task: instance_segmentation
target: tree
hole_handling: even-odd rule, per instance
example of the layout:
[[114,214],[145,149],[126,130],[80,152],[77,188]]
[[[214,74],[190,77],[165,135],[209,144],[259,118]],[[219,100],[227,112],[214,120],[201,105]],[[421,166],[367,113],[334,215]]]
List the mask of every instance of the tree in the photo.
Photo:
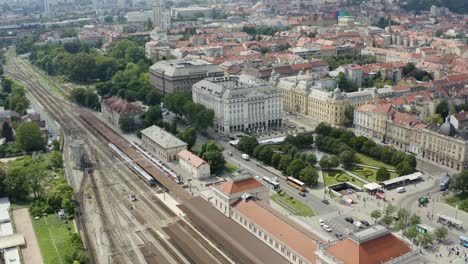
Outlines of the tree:
[[434,35],[436,38],[440,38],[443,34],[443,31],[439,29],[439,30],[436,31]]
[[319,162],[319,164],[322,168],[326,170],[329,169],[336,167],[339,165],[340,161],[339,157],[335,155],[324,155]]
[[441,241],[445,240],[448,234],[448,230],[444,227],[443,226],[436,228],[434,231],[435,238],[439,241]]
[[382,215],[381,211],[379,210],[375,210],[373,211],[372,211],[370,215],[374,220],[376,223],[378,218],[379,219]]
[[354,116],[354,110],[355,110],[354,106],[350,105],[347,105],[345,108],[345,110],[344,114],[345,118],[344,125],[347,126],[351,126],[353,124]]
[[199,112],[196,116],[196,125],[199,129],[204,130],[205,130],[210,127],[213,126],[214,115],[214,111],[211,109],[203,109],[203,110]]
[[346,151],[341,152],[339,156],[341,161],[346,169],[347,168],[355,161],[355,154],[352,152],[348,150],[344,150]]
[[461,174],[455,175],[454,174],[453,180],[450,186],[451,188],[451,190],[453,190],[455,194],[461,197],[466,197],[468,194],[468,170],[465,170],[460,173]]
[[221,151],[212,150],[204,153],[202,157],[205,160],[210,163],[210,170],[212,174],[217,174],[223,171],[224,170],[225,162],[224,156],[223,156]]
[[392,224],[393,220],[393,217],[389,215],[386,215],[386,213],[382,219],[382,222],[386,225],[388,226]]
[[317,158],[315,154],[313,153],[309,153],[306,158],[306,162],[310,165],[314,166],[317,162]]
[[287,168],[286,173],[291,176],[295,178],[298,178],[301,171],[305,166],[304,162],[300,159],[296,159],[292,161]]
[[5,140],[6,142],[10,142],[14,140],[13,130],[8,122],[4,122],[2,126],[2,137],[6,139]]
[[178,133],[177,128],[177,121],[174,119],[173,119],[170,126],[170,132],[175,135]]
[[270,165],[271,164],[271,160],[273,155],[273,150],[270,146],[266,146],[260,151],[259,155],[259,159],[266,164]]
[[412,214],[408,221],[410,226],[414,226],[421,223],[421,219],[419,215],[415,214]]
[[390,204],[385,208],[385,215],[390,216],[391,216],[395,213],[397,208],[394,205]]
[[418,233],[415,225],[413,225],[409,227],[404,233],[404,235],[408,238],[412,240],[417,237]]
[[153,125],[157,123],[162,119],[162,111],[160,107],[156,105],[157,106],[150,106],[144,116],[143,122],[145,127],[148,127]]
[[301,149],[309,147],[313,144],[314,140],[313,135],[309,133],[305,134],[299,134],[295,136],[289,135],[286,137],[285,142],[289,143]]
[[238,149],[250,155],[254,154],[253,153],[253,151],[258,144],[259,144],[256,138],[251,136],[245,136],[241,138],[238,144]]
[[396,221],[394,227],[395,230],[397,231],[404,230],[406,228],[406,224],[403,220],[399,219],[401,220]]
[[405,223],[407,222],[409,214],[407,210],[404,208],[400,208],[397,213],[397,218]]
[[13,82],[10,78],[6,77],[4,77],[2,83],[2,88],[5,93],[11,93],[13,84]]
[[282,157],[281,154],[278,153],[274,153],[271,160],[271,164],[274,168],[278,168],[278,167],[280,163],[281,157]]
[[113,16],[111,15],[106,15],[104,19],[105,23],[112,23],[113,21]]
[[119,125],[123,132],[126,133],[132,132],[134,131],[136,127],[134,119],[130,116],[128,115],[124,115],[119,117]]
[[421,246],[423,246],[425,248],[433,244],[434,240],[433,242],[434,237],[430,234],[429,233],[419,234],[419,239]]
[[187,148],[190,150],[195,145],[197,137],[197,132],[195,128],[188,128],[183,131],[183,132],[179,134],[179,138],[188,144]]
[[385,181],[389,179],[390,179],[390,174],[388,170],[384,167],[380,167],[377,171],[376,176],[376,180],[379,182]]
[[49,158],[50,166],[54,168],[63,168],[62,153],[58,151],[52,151],[49,156]]
[[436,110],[436,114],[438,114],[445,120],[449,113],[449,106],[446,100],[443,100],[437,105]]
[[39,127],[36,123],[32,122],[26,122],[19,124],[16,130],[16,138],[15,142],[20,149],[27,152],[32,151],[38,151],[44,149],[45,145],[45,140],[41,131]]
[[414,172],[415,170],[415,168],[410,165],[407,161],[404,161],[402,162],[396,166],[396,172],[401,176],[410,174]]
[[440,125],[444,123],[444,121],[441,115],[439,114],[434,114],[425,118],[425,121],[430,124],[436,125]]
[[403,66],[402,74],[403,72],[403,76],[405,76],[414,71],[416,68],[415,64],[411,63],[407,63],[407,64],[404,68]]
[[287,167],[288,168],[290,161],[291,163],[292,157],[288,155],[282,155],[280,162],[279,161],[278,169],[282,171],[286,171]]
[[53,150],[56,151],[60,151],[60,142],[56,139],[55,138],[52,142]]
[[318,179],[318,172],[311,166],[307,166],[301,170],[299,174],[299,179],[305,183],[310,186],[314,186],[317,185]]

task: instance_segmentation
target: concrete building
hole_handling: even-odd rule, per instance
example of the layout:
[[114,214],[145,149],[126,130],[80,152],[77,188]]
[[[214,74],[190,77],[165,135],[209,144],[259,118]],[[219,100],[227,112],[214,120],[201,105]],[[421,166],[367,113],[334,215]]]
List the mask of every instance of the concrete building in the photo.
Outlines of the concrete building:
[[179,160],[179,164],[181,168],[189,174],[192,178],[201,179],[209,178],[211,176],[210,171],[210,167],[209,163],[191,152],[187,150],[183,150],[178,154]]
[[145,23],[149,20],[153,21],[153,12],[151,11],[131,11],[133,12],[129,12],[126,14],[127,22],[130,23],[134,23],[136,22],[141,23]]
[[461,115],[450,116],[444,124],[438,125],[429,125],[424,123],[416,116],[400,112],[390,104],[378,105],[369,104],[358,107],[355,111],[354,116],[354,130],[357,135],[362,135],[394,147],[399,150],[406,152],[412,153],[422,160],[428,161],[456,171],[460,171],[468,168],[468,133],[463,127],[463,123]]
[[359,106],[375,100],[379,98],[378,89],[372,88],[361,91],[346,93],[337,88],[333,92],[329,92],[313,85],[314,80],[312,76],[306,75],[299,75],[295,77],[281,78],[276,86],[282,90],[284,110],[296,112],[310,116],[319,122],[325,122],[334,125],[342,125],[346,120],[345,111],[348,106],[358,107]]
[[250,176],[245,176],[232,179],[213,187],[213,195],[210,201],[215,208],[247,230],[257,238],[286,259],[289,263],[302,264],[309,264],[316,263],[316,257],[314,252],[317,250],[317,245],[322,241],[308,230],[292,222],[269,206],[269,187],[258,181]]
[[224,72],[216,65],[202,60],[194,59],[177,59],[179,60],[159,61],[150,67],[150,84],[157,89],[165,94],[166,93],[172,93],[173,91],[180,90],[191,91],[193,85],[204,78],[224,76]]
[[171,9],[171,13],[174,18],[192,17],[196,17],[199,15],[206,18],[211,17],[213,12],[213,9],[208,7],[184,7],[182,8],[173,8]]
[[316,252],[317,260],[316,264],[361,263],[399,263],[403,264],[420,263],[419,250],[412,250],[409,243],[400,239],[391,233],[385,226],[378,225],[373,226],[353,233],[348,237],[343,240],[338,240],[328,243],[320,244]]
[[281,91],[269,83],[250,76],[241,75],[243,76],[236,76],[205,79],[197,83],[193,86],[192,93],[193,99],[195,103],[199,103],[210,109],[214,110],[215,116],[214,121],[215,127],[220,133],[227,134],[237,131],[264,131],[274,127],[280,127],[283,122],[283,103]]
[[182,150],[186,150],[187,144],[175,136],[163,129],[154,125],[141,131],[142,139],[142,144],[144,148],[153,154],[167,161],[174,161],[178,160],[178,155]]
[[104,118],[112,124],[119,127],[121,117],[128,117],[132,118],[137,126],[141,124],[141,115],[145,111],[141,107],[135,104],[127,102],[127,101],[117,96],[113,96],[107,99],[106,99],[101,102],[101,111]]
[[348,81],[349,80],[355,82],[359,88],[362,87],[362,83],[363,71],[361,66],[356,64],[352,64],[348,65],[344,65],[340,66],[335,70],[332,72],[330,72],[330,75],[336,77],[339,73],[343,73],[346,77]]

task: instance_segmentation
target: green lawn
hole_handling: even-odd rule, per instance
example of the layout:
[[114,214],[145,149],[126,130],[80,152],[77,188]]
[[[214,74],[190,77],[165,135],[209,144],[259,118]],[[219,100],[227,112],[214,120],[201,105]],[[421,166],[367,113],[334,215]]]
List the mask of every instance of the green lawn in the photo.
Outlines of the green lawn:
[[370,166],[379,167],[386,167],[384,168],[395,170],[394,166],[386,164],[382,162],[376,160],[366,155],[360,153],[356,153],[355,157],[359,159],[359,161],[358,163]]
[[467,212],[468,212],[468,207],[464,207],[466,206],[462,203],[468,204],[468,198],[464,199],[461,198],[454,195],[451,195],[444,199],[443,200],[448,204],[454,207],[458,206],[459,209],[464,211]]
[[225,167],[225,171],[228,173],[233,173],[238,171],[239,169],[239,168],[231,163],[227,162],[226,161]]
[[364,182],[357,180],[345,173],[341,171],[335,170],[332,170],[328,171],[323,171],[323,175],[325,184],[327,186],[329,186],[344,182],[349,182],[358,186],[362,188],[364,184]]
[[[358,176],[370,182],[376,182],[376,177],[377,169],[366,168],[355,166],[354,166],[349,170]],[[395,172],[390,172],[390,179],[398,177],[398,174],[394,173]]]
[[[42,217],[38,220],[32,219],[33,226],[35,231],[45,264],[67,264],[64,258],[70,247],[68,243],[68,240],[70,237],[65,220],[59,220],[57,216],[54,214],[46,217]],[[68,226],[72,227],[71,228],[71,233],[75,232],[74,226],[72,221],[69,221]]]
[[287,210],[290,211],[288,207],[285,206],[281,203],[275,200],[279,199],[283,201],[290,206],[299,212],[295,215],[302,216],[314,216],[314,213],[312,209],[305,204],[298,200],[283,192],[280,194],[275,194],[271,196],[271,200]]

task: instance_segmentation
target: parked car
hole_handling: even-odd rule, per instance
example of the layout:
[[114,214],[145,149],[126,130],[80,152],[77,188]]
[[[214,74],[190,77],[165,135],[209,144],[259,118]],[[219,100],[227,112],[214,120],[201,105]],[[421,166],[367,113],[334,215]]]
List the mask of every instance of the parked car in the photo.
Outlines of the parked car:
[[329,226],[324,224],[323,226],[322,224],[322,227],[325,231],[330,232],[332,232],[332,230]]
[[304,192],[299,192],[299,195],[303,197],[307,196],[306,195],[306,193]]
[[323,226],[324,224],[324,223],[323,219],[319,219],[318,221],[320,226]]
[[406,189],[403,187],[398,187],[397,189],[397,193],[402,193],[406,192]]
[[233,153],[231,152],[227,153],[230,155],[228,156],[233,156]]
[[354,221],[355,220],[351,217],[345,217],[345,221],[350,222],[348,223],[353,223]]
[[336,233],[335,235],[339,240],[343,240],[344,237],[343,234],[339,233]]
[[323,199],[322,202],[323,203],[328,205],[329,203],[329,201],[325,199]]
[[364,221],[359,221],[366,226],[369,226],[370,225],[368,221],[362,220]]
[[359,228],[363,228],[363,224],[359,221],[356,221],[352,224]]

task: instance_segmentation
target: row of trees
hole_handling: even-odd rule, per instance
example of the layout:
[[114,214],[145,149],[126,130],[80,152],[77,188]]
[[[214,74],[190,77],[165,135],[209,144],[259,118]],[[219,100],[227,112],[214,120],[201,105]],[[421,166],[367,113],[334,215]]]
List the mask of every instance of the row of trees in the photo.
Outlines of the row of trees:
[[[359,152],[370,156],[385,163],[393,165],[396,167],[396,172],[400,175],[406,175],[414,172],[416,167],[416,158],[412,155],[406,154],[391,147],[378,145],[374,141],[363,136],[355,136],[354,133],[343,128],[334,128],[324,123],[320,123],[316,129],[317,136],[316,139],[316,146],[320,149],[335,154],[341,154],[346,151],[353,153]],[[357,162],[357,160],[350,160],[353,162]],[[346,162],[343,163],[346,167]]]
[[7,109],[15,111],[21,115],[25,114],[27,109],[29,105],[29,101],[26,97],[25,90],[23,86],[15,80],[5,76],[4,77],[1,85],[2,91],[0,94],[0,105],[5,107]]
[[176,114],[176,116],[184,116],[186,120],[189,124],[193,124],[196,128],[202,131],[213,125],[214,115],[214,111],[200,104],[194,103],[191,98],[191,94],[189,92],[181,91],[176,91],[164,97],[163,101],[165,105],[168,109]]
[[272,166],[277,169],[288,175],[296,178],[311,186],[317,185],[318,174],[314,167],[317,162],[316,156],[312,153],[308,154],[299,152],[299,148],[305,148],[313,144],[313,138],[311,134],[303,134],[295,137],[291,136],[288,136],[283,144],[279,147],[267,145],[260,145],[256,138],[248,136],[241,139],[238,144],[238,149],[256,158],[266,164]]
[[82,106],[90,108],[96,110],[100,110],[101,107],[100,104],[99,98],[97,94],[91,90],[83,88],[77,88],[73,89],[70,95],[71,100]]
[[402,231],[404,235],[408,238],[413,241],[418,241],[422,247],[427,247],[433,245],[435,238],[438,241],[442,241],[446,239],[448,231],[445,227],[439,227],[434,230],[434,234],[426,233],[422,234],[418,233],[417,229],[417,225],[421,223],[421,219],[419,215],[415,214],[410,214],[406,209],[402,208],[398,208],[390,203],[383,211],[377,210],[372,211],[370,215],[376,222],[380,222],[388,226],[393,224],[393,228],[397,231]]
[[351,64],[352,63],[356,63],[360,65],[371,64],[376,62],[376,61],[375,57],[368,55],[362,55],[357,51],[353,51],[352,53],[336,55],[332,56],[323,56],[319,57],[321,58],[329,65],[331,70],[333,70],[337,68],[341,65]]

